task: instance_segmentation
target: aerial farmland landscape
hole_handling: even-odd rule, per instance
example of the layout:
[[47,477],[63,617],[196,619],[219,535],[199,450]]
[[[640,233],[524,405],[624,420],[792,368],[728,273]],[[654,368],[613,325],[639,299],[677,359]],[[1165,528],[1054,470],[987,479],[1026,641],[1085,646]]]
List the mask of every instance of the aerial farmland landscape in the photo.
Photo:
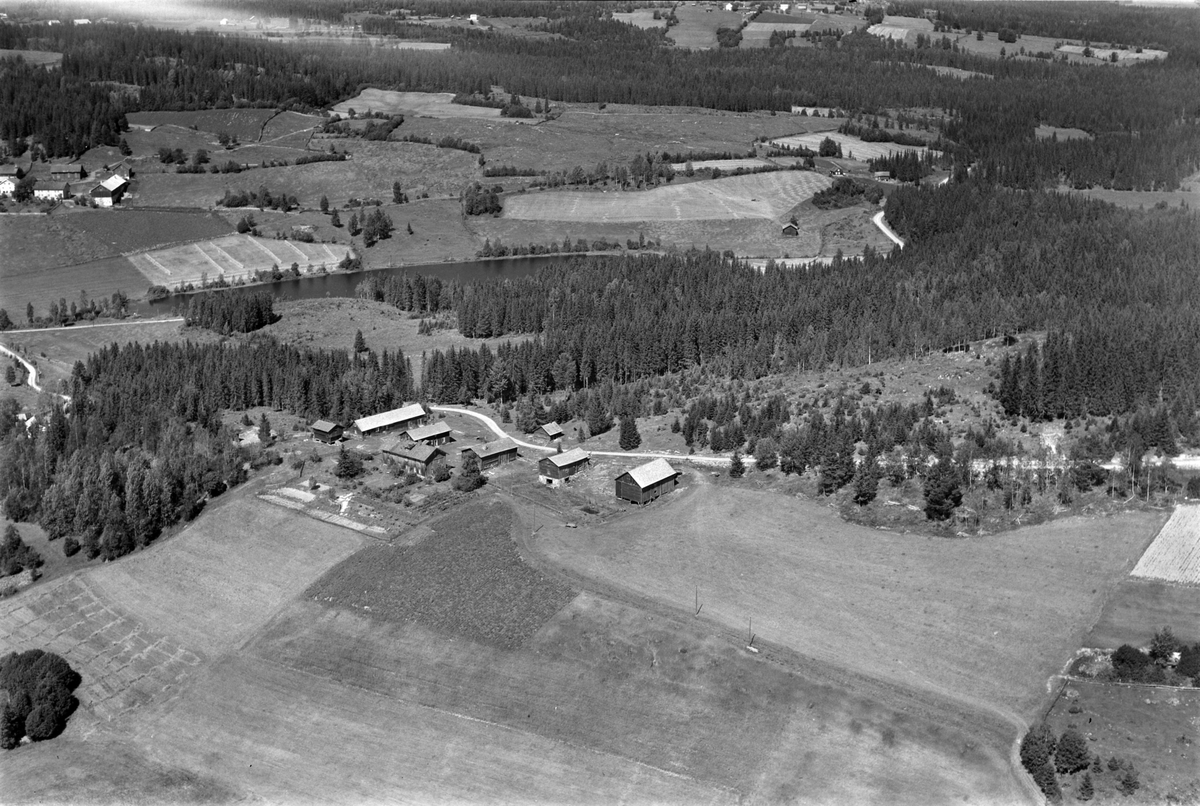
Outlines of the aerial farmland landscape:
[[0,0],[0,745],[0,801],[6,804],[873,804],[878,805],[1200,804],[1200,8],[1194,0],[843,0],[799,3],[699,0],[187,0],[178,3]]

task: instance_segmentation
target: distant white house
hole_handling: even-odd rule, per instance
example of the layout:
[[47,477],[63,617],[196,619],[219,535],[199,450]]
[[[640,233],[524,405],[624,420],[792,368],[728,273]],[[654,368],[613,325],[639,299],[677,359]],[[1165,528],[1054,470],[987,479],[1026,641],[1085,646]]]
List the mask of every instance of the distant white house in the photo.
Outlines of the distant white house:
[[15,176],[0,176],[0,195],[6,195],[10,196],[15,193],[17,182],[18,181]]
[[470,14],[468,18],[471,25],[475,25],[473,24],[478,24],[479,18],[479,14]]
[[73,22],[76,25],[86,25],[91,24],[91,20],[87,18],[81,18],[77,19],[74,19]]
[[781,3],[778,8],[781,13],[787,13],[791,5],[786,3]]

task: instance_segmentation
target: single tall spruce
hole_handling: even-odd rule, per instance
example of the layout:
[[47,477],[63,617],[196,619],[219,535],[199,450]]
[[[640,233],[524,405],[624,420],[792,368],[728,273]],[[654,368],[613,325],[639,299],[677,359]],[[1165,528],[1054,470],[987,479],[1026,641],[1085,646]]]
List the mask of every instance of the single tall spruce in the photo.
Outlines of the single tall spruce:
[[735,450],[732,456],[729,467],[729,476],[732,478],[742,478],[745,473],[745,464],[739,451]]
[[641,437],[636,426],[636,422],[634,416],[626,416],[621,419],[619,438],[619,447],[625,451],[633,450],[640,446],[641,442]]

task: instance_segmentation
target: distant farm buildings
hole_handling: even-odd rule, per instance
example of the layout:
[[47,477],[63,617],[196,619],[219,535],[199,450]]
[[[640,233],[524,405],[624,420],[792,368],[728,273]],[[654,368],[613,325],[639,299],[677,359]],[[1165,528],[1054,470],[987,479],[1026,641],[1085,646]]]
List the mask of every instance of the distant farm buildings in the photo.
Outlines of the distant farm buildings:
[[560,425],[556,422],[550,422],[540,427],[539,430],[545,438],[551,441],[562,439],[564,432]]
[[422,476],[430,476],[433,463],[444,454],[444,450],[436,446],[418,443],[413,443],[405,439],[400,439],[388,443],[383,446],[383,452],[404,470]]
[[641,505],[646,504],[671,491],[677,486],[679,473],[665,459],[659,458],[619,475],[615,480],[615,497]]
[[354,424],[357,431],[361,436],[365,436],[397,430],[405,430],[422,425],[427,417],[425,410],[419,403],[413,403],[400,408],[358,419]]
[[465,447],[463,453],[471,453],[478,458],[481,470],[487,470],[505,463],[515,461],[517,457],[517,445],[510,439],[505,438],[478,446]]
[[328,444],[332,444],[340,440],[343,434],[343,427],[336,423],[324,420],[318,420],[311,425],[310,428],[313,438]]
[[447,423],[441,421],[409,429],[403,434],[407,439],[415,443],[422,443],[428,445],[443,445],[451,439],[451,428]]
[[568,480],[572,476],[588,467],[590,463],[590,455],[578,447],[569,451],[545,457],[539,460],[539,481],[544,484],[557,487]]

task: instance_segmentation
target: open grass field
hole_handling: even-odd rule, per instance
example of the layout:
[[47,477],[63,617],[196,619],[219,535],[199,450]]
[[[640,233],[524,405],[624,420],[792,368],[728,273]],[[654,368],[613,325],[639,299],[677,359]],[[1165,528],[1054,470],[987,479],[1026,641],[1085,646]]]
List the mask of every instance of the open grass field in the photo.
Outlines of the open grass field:
[[237,137],[240,142],[255,142],[259,140],[265,123],[277,115],[276,109],[242,108],[171,112],[173,111],[132,112],[127,117],[130,126],[136,127],[169,125],[217,134],[224,132]]
[[1157,528],[1157,519],[1146,515],[1065,521],[982,539],[952,540],[893,534],[852,526],[818,503],[723,487],[665,498],[638,514],[607,526],[571,531],[543,530],[532,544],[541,555],[589,577],[606,579],[677,607],[693,607],[697,589],[706,618],[744,633],[750,618],[761,640],[788,647],[806,656],[1004,713],[1030,718],[1045,695],[1045,683],[1075,648],[1103,602]]
[[613,12],[612,16],[615,20],[641,28],[646,29],[663,28],[667,23],[665,16],[660,13],[660,19],[654,19],[654,9],[637,9],[629,12]]
[[701,6],[681,3],[674,8],[679,24],[670,28],[667,35],[677,46],[692,49],[710,49],[717,48],[716,31],[720,28],[736,29],[741,25],[744,15],[739,11],[727,12],[721,7],[714,4]]
[[314,115],[309,115],[291,111],[285,111],[276,115],[266,122],[262,129],[259,143],[298,148],[303,148],[307,145],[313,129],[321,124],[324,118]]
[[1200,205],[1200,183],[1193,181],[1183,183],[1183,189],[1175,191],[1127,191],[1098,188],[1079,190],[1062,187],[1061,191],[1111,203],[1119,207],[1135,209],[1154,207],[1158,205],[1165,205],[1171,207],[1187,207],[1195,209]]
[[[415,143],[354,143],[352,159],[341,162],[323,162],[304,165],[258,169],[237,174],[147,174],[139,178],[135,194],[128,199],[125,205],[139,207],[179,207],[212,209],[227,190],[255,189],[264,184],[273,192],[286,192],[297,197],[302,208],[316,209],[323,194],[332,206],[342,207],[350,197],[391,201],[393,181],[400,181],[411,197],[421,191],[434,195],[457,195],[468,181],[478,177],[477,156],[467,152]],[[348,220],[349,212],[343,211],[343,221]],[[249,147],[233,153],[249,152]]]
[[1200,505],[1181,506],[1177,507],[1171,517],[1144,553],[1131,573],[1132,577],[1156,580],[1183,585],[1200,586]]
[[1178,638],[1187,643],[1200,642],[1200,622],[1196,619],[1200,609],[1200,588],[1173,585],[1162,582],[1129,577],[1122,581],[1107,600],[1100,616],[1083,642],[1086,647],[1114,649],[1126,643],[1136,646],[1144,646],[1155,631],[1169,625]]
[[923,155],[927,148],[920,146],[904,146],[889,142],[869,143],[853,136],[833,131],[819,134],[807,134],[776,138],[771,141],[771,144],[795,148],[802,147],[817,151],[823,139],[830,138],[841,145],[843,157],[864,162],[898,152],[913,151]]
[[[742,168],[752,169],[766,166],[771,164],[768,160],[755,158],[742,158],[738,159],[720,159],[691,161],[691,166],[696,170],[717,168],[723,171],[731,171]],[[678,171],[684,170],[689,162],[673,163],[673,167]]]
[[14,322],[25,323],[26,304],[33,303],[36,316],[46,316],[50,304],[65,298],[68,303],[79,300],[81,290],[91,299],[99,299],[120,291],[133,298],[144,295],[149,284],[145,278],[126,257],[117,256],[97,260],[73,266],[64,266],[47,269],[27,268],[17,264],[6,267],[0,274],[0,307],[8,311]]
[[[743,38],[739,45],[741,49],[752,48],[768,48],[770,38],[774,31],[781,31],[785,33],[794,32],[796,36],[810,29],[810,24],[794,18],[782,22],[760,21],[763,14],[747,25],[742,31]],[[773,15],[785,18],[788,15]]]
[[665,186],[646,191],[601,193],[569,191],[550,192],[512,197],[505,201],[504,217],[512,219],[533,220],[614,222],[722,220],[755,218],[774,219],[830,184],[828,177],[812,172],[783,171],[697,182],[679,186]]
[[499,109],[456,104],[452,103],[454,93],[401,92],[367,88],[354,97],[333,106],[331,110],[337,116],[348,117],[350,108],[359,113],[375,112],[387,115],[400,114],[422,117],[447,118],[463,118],[509,120],[501,118]]
[[183,283],[199,283],[203,276],[212,281],[222,276],[228,280],[251,277],[255,271],[270,270],[274,267],[285,269],[296,263],[303,274],[322,268],[332,272],[345,253],[346,246],[252,237],[246,233],[131,255],[129,259],[151,284],[163,285],[171,288]]
[[64,55],[60,52],[18,49],[0,49],[0,60],[18,58],[31,65],[38,66],[60,66]]
[[[1197,716],[1200,711],[1200,689],[1185,690],[1072,681],[1047,718],[1057,735],[1072,725],[1087,738],[1089,751],[1105,760],[1102,771],[1090,770],[1095,796],[1092,802],[1099,805],[1134,802],[1191,804],[1200,801],[1200,732]],[[1107,763],[1113,757],[1135,766],[1141,786],[1133,799],[1120,793],[1119,784],[1127,769],[1110,770]],[[1075,802],[1083,776],[1082,772],[1072,776],[1058,776],[1067,802]]]

